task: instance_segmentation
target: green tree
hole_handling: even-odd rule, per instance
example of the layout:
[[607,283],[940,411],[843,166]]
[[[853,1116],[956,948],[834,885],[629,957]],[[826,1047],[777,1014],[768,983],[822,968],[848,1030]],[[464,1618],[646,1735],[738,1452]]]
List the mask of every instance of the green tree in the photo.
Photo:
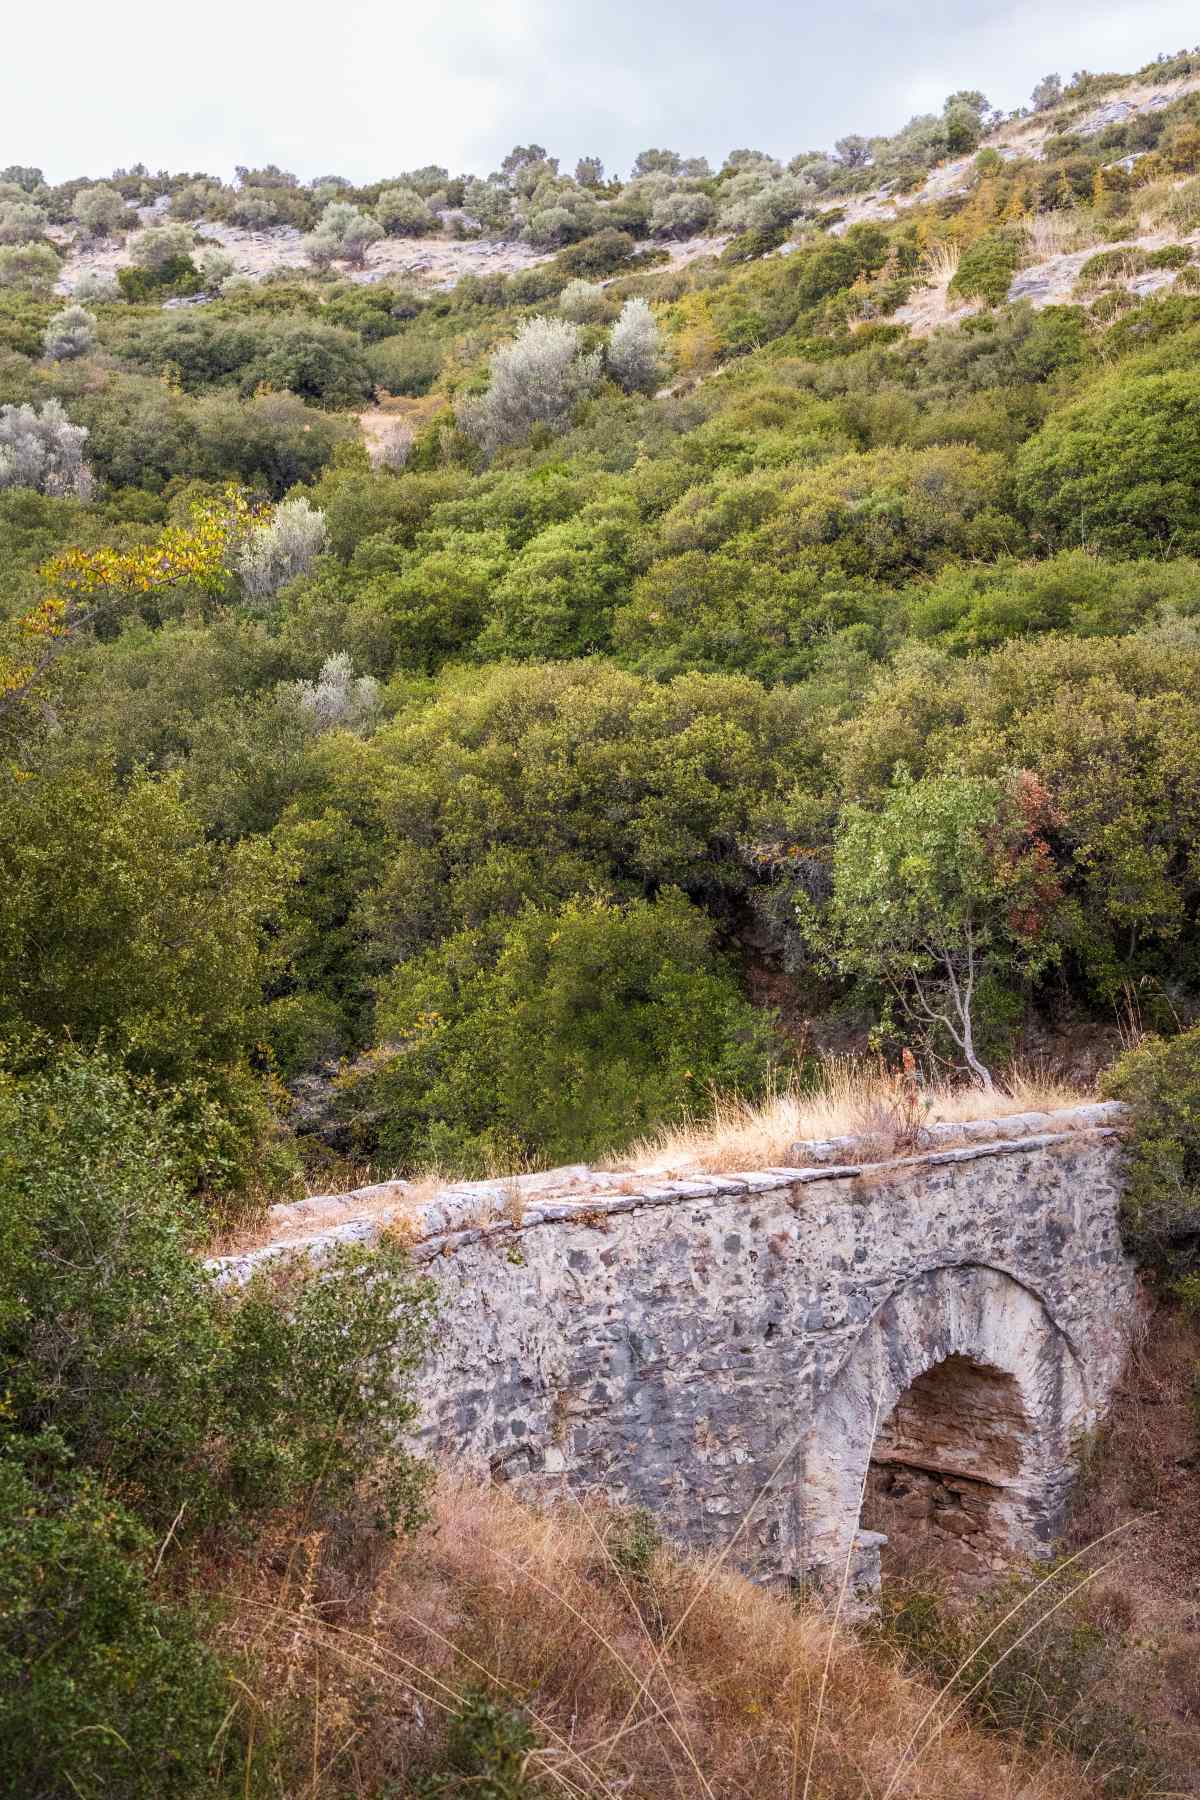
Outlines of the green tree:
[[272,968],[268,928],[278,906],[283,870],[267,845],[254,842],[228,849],[211,844],[180,797],[178,780],[139,779],[123,790],[103,775],[67,770],[4,783],[0,791],[0,1039],[35,1050],[45,1040],[91,1047],[104,1043],[134,1071],[171,1088],[197,1125],[195,1176],[219,1186],[240,1186],[269,1127],[262,1081],[252,1065],[261,1029],[264,985]]
[[993,1078],[978,1054],[978,1015],[983,984],[1010,975],[1035,976],[1060,954],[1062,889],[1045,833],[1055,823],[1048,799],[1037,778],[1025,771],[1003,783],[948,773],[914,782],[902,768],[878,812],[851,806],[842,817],[834,849],[831,899],[823,911],[807,898],[800,902],[800,921],[839,973],[881,983],[933,1048],[944,1035],[980,1086],[991,1091]]
[[174,1600],[169,1571],[171,1546],[204,1540],[219,1555],[223,1532],[297,1505],[314,1527],[388,1533],[422,1517],[425,1476],[403,1442],[415,1413],[410,1383],[429,1339],[433,1296],[396,1247],[342,1249],[315,1274],[302,1256],[245,1285],[222,1290],[196,1254],[203,1222],[180,1177],[178,1127],[121,1069],[103,1059],[68,1051],[35,1075],[0,1067],[0,1689],[0,1794],[126,1795],[135,1800],[219,1794],[231,1696],[227,1675],[198,1641],[196,1623]]
[[67,1794],[93,1800],[117,1793],[129,1800],[194,1800],[227,1792],[221,1773],[228,1724],[229,1690],[226,1672],[198,1638],[196,1626],[185,1610],[156,1595],[148,1578],[156,1545],[154,1535],[91,1475],[73,1468],[59,1438],[48,1434],[27,1443],[0,1440],[0,1739],[5,1747],[0,1792],[7,1800]]
[[1200,1027],[1167,1039],[1149,1037],[1122,1055],[1104,1077],[1103,1092],[1128,1106],[1132,1121],[1132,1151],[1121,1208],[1125,1241],[1141,1262],[1160,1274],[1185,1282],[1189,1301],[1200,1301]]
[[492,597],[492,615],[479,641],[478,654],[490,659],[512,656],[541,660],[582,655],[609,646],[613,609],[627,591],[637,515],[628,501],[597,502],[585,509],[577,519],[551,526],[528,543],[497,584]]

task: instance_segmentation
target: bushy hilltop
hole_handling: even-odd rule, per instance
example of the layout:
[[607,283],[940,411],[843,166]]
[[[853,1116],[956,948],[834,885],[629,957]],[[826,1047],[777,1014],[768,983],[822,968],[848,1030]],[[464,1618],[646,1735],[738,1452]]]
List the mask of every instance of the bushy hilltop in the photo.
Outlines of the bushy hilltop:
[[[983,151],[982,174],[1016,163],[992,216],[1007,223],[1108,195],[1105,221],[1130,217],[1117,195],[1192,164],[1186,141],[1194,114],[1179,103],[1200,79],[1200,53],[1180,50],[1127,77],[1078,71],[1066,85],[1054,74],[1036,83],[1029,107],[1004,115],[977,89],[949,94],[940,114],[918,115],[893,136],[846,135],[830,151],[801,150],[786,162],[751,148],[734,149],[716,171],[706,158],[657,147],[640,152],[627,178],[606,172],[599,157],[582,157],[571,175],[540,144],[517,145],[488,177],[452,173],[437,163],[360,185],[333,174],[305,183],[274,165],[238,168],[232,185],[210,174],[120,169],[108,179],[81,177],[47,185],[39,168],[14,165],[0,172],[0,289],[51,284],[84,300],[120,290],[128,299],[162,292],[198,299],[230,280],[299,267],[327,270],[339,264],[355,279],[378,279],[404,270],[448,284],[474,264],[510,272],[601,233],[617,232],[680,259],[679,245],[709,236],[734,246],[737,260],[760,255],[813,226],[835,232],[849,220],[888,216],[921,201],[958,201],[973,186],[969,159]],[[611,244],[589,260],[616,264],[633,246]],[[963,246],[962,221],[947,240]],[[981,211],[997,198],[989,187]]]
[[[1039,82],[1033,111],[998,122],[980,92],[951,95],[941,116],[782,165],[740,150],[716,173],[671,151],[646,151],[623,184],[586,159],[569,179],[537,145],[517,148],[485,183],[430,169],[368,188],[242,169],[238,185],[140,172],[47,187],[34,169],[5,170],[0,211],[0,598],[6,618],[1,1032],[22,1067],[66,1040],[113,1056],[187,1119],[197,1185],[230,1196],[309,1164],[460,1173],[598,1154],[705,1105],[712,1088],[752,1093],[826,1044],[908,1046],[987,1081],[1013,1051],[1053,1049],[1086,1075],[1107,1054],[1120,1008],[1165,1026],[1190,1019],[1196,990],[1197,656],[1200,55],[1178,55],[1137,74]],[[427,231],[516,234],[541,260],[515,271],[399,283],[368,263],[382,233]],[[217,229],[295,231],[306,266],[240,280],[207,236]],[[70,239],[115,243],[116,279],[77,281],[70,306],[49,294]],[[1069,296],[1038,306],[1006,296],[1047,245],[1080,263]],[[683,262],[670,262],[665,237],[704,228],[732,235]]]

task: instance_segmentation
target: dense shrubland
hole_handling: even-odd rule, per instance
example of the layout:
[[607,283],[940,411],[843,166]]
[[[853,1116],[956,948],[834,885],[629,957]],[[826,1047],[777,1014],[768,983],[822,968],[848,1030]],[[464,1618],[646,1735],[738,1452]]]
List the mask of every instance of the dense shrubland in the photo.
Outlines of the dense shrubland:
[[[1040,105],[1054,132],[1041,159],[981,152],[964,193],[831,233],[831,202],[976,146],[989,115],[982,94],[952,95],[941,118],[789,166],[741,149],[718,171],[665,149],[645,152],[624,184],[587,162],[573,181],[539,145],[519,146],[486,184],[430,167],[370,188],[244,169],[235,190],[196,175],[45,186],[33,169],[3,172],[5,247],[128,231],[131,207],[169,198],[171,215],[129,235],[121,285],[67,308],[26,291],[0,299],[0,600],[5,612],[4,1036],[16,1045],[101,1047],[194,1120],[193,1180],[226,1210],[306,1159],[471,1167],[603,1151],[702,1106],[710,1087],[755,1089],[831,1034],[917,1048],[979,1077],[1049,1029],[1084,1040],[1135,985],[1149,1025],[1189,1022],[1197,996],[1196,737],[1200,297],[1177,285],[1112,311],[1098,253],[1099,299],[1042,309],[1001,303],[1033,219],[1127,223],[1134,202],[1180,210],[1200,138],[1192,96],[1086,139],[1068,129],[1107,84],[1085,76]],[[379,235],[503,203],[519,228],[559,253],[518,275],[466,278],[447,292],[341,279]],[[314,269],[241,286],[201,266],[205,217],[305,228]],[[940,243],[958,245],[957,287],[987,303],[979,314],[915,340],[889,319]],[[658,274],[635,247],[701,202],[738,237],[737,254]],[[366,454],[351,414],[386,391],[391,431]],[[797,239],[785,256],[761,255],[782,225]],[[203,295],[203,305],[162,309],[165,291]],[[924,896],[903,927],[892,895]]]
[[[606,1153],[806,1074],[814,1046],[870,1043],[988,1083],[1015,1051],[1049,1047],[1087,1074],[1109,1055],[1117,1015],[1152,1030],[1109,1079],[1136,1112],[1129,1241],[1191,1301],[1199,1236],[1195,1030],[1200,1007],[1200,302],[1189,244],[1130,254],[1141,225],[1180,240],[1200,228],[1200,104],[1191,93],[1090,136],[1073,130],[1120,81],[1087,73],[1037,84],[1042,154],[999,155],[984,95],[964,91],[899,132],[781,161],[742,148],[722,165],[651,148],[623,182],[585,156],[571,178],[539,144],[519,146],[487,180],[429,166],[366,185],[247,167],[232,186],[199,172],[46,183],[34,167],[0,170],[0,1679],[5,1793],[357,1792],[296,1771],[273,1696],[240,1709],[225,1636],[180,1599],[197,1570],[306,1564],[305,1619],[370,1578],[371,1546],[421,1511],[404,1380],[428,1329],[428,1297],[390,1245],[364,1270],[353,1256],[222,1297],[198,1268],[195,1247],[298,1184],[355,1168],[482,1171]],[[384,236],[517,236],[543,260],[441,289],[352,279]],[[526,1755],[529,1721],[467,1694],[458,1726],[416,1755],[431,1794]],[[303,232],[307,267],[239,281],[205,225]],[[1007,304],[1014,269],[1064,246],[1092,252],[1069,305]],[[918,338],[894,317],[903,301],[938,279],[980,310]],[[118,269],[55,294],[65,251],[120,245]],[[842,207],[881,186],[915,199],[895,220],[843,224]],[[712,228],[723,252],[668,268],[662,244]],[[922,177],[946,157],[962,158],[962,191],[921,199]],[[1162,80],[1200,68],[1186,55],[1141,73]],[[1150,271],[1168,284],[1147,298],[1122,283]]]

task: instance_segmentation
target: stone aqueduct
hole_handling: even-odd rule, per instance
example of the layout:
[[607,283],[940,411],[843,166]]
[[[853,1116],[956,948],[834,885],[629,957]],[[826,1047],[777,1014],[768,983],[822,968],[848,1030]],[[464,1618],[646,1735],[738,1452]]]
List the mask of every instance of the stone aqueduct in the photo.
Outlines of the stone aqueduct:
[[[1045,1553],[1060,1529],[1080,1441],[1101,1419],[1124,1360],[1135,1301],[1134,1272],[1118,1237],[1122,1150],[1116,1106],[1092,1106],[931,1131],[928,1149],[871,1163],[852,1140],[794,1146],[794,1166],[670,1181],[578,1170],[447,1190],[414,1214],[415,1248],[443,1294],[438,1343],[421,1380],[427,1448],[536,1493],[569,1485],[651,1509],[672,1536],[702,1548],[734,1544],[734,1559],[757,1577],[877,1582],[882,1525],[894,1549],[916,1531],[935,1529],[947,1565],[971,1583],[1018,1555]],[[370,1236],[380,1221],[353,1214],[388,1194],[365,1189],[342,1200],[348,1218],[309,1242]],[[226,1278],[244,1276],[254,1257],[226,1260]],[[304,1204],[279,1211],[294,1231],[304,1223]]]

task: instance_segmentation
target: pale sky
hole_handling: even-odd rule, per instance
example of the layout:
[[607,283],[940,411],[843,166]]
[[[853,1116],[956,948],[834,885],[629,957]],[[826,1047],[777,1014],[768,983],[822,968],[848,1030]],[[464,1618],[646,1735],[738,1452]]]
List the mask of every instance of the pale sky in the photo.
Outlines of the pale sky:
[[958,87],[981,87],[1005,111],[1026,102],[1034,82],[1047,71],[1127,70],[1200,39],[1196,0],[1109,0],[1084,8],[1075,0],[833,0],[488,0],[426,0],[418,6],[363,0],[61,0],[51,9],[12,4],[0,26],[0,163],[39,164],[52,181],[135,163],[231,176],[234,164],[274,161],[308,179],[327,172],[367,181],[429,162],[486,174],[515,142],[539,141],[570,171],[579,155],[598,154],[611,172],[625,173],[637,150],[654,144],[719,160],[732,147],[750,146],[783,156],[827,146],[846,131],[890,132]]

